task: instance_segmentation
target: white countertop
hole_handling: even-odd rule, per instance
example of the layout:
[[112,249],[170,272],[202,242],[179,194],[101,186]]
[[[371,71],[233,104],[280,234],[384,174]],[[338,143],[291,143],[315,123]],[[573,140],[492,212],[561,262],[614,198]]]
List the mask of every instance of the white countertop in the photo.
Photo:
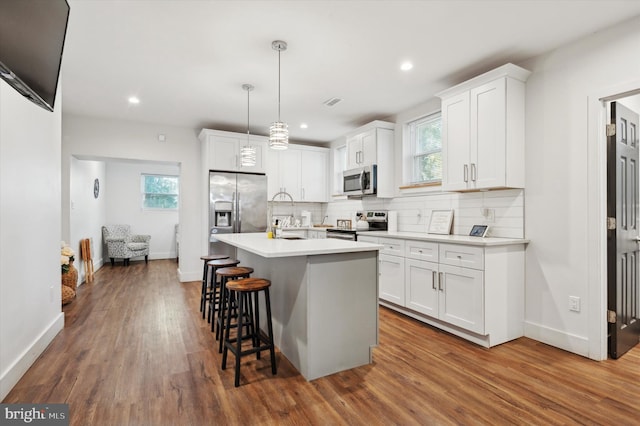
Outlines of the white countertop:
[[377,251],[383,248],[383,245],[370,243],[349,241],[337,239],[302,239],[298,240],[278,239],[268,239],[266,233],[219,234],[215,236],[220,241],[263,257],[268,258],[302,256],[342,253],[372,251]]
[[506,245],[525,244],[529,242],[529,239],[486,237],[484,238],[459,235],[443,235],[423,233],[413,232],[398,232],[376,231],[357,232],[358,235],[376,237],[385,237],[434,242],[460,244],[482,246],[497,246]]

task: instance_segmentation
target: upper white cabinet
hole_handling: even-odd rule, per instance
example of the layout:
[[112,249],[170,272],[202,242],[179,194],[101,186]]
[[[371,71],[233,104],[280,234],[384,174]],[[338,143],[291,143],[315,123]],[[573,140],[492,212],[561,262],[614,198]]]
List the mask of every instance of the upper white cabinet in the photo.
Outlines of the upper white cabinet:
[[[287,150],[267,150],[267,157],[268,197],[270,201],[278,192],[288,192],[296,202],[328,202],[328,191],[329,149],[324,148],[290,144]],[[289,201],[288,197],[280,195],[274,201]]]
[[394,180],[394,152],[393,148],[394,140],[394,132],[395,124],[381,121],[374,121],[346,135],[346,170],[377,164],[377,196],[384,198],[391,198],[395,196]]
[[437,94],[442,100],[442,145],[443,169],[442,190],[463,191],[499,188],[524,188],[525,92],[525,82],[531,72],[511,64],[507,64],[503,66]]
[[256,165],[249,167],[241,165],[240,158],[240,149],[247,144],[247,138],[246,134],[235,133],[215,130],[204,129],[199,133],[199,138],[203,144],[203,160],[207,170],[234,171],[261,173],[265,173],[265,154],[267,146],[267,140],[264,136],[250,135],[250,144],[256,148]]

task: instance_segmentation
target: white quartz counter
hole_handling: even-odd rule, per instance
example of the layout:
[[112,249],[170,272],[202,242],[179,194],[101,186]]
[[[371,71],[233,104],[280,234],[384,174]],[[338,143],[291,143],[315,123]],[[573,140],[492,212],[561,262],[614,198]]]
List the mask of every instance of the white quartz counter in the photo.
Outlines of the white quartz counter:
[[268,239],[266,233],[247,233],[243,234],[219,234],[215,237],[220,241],[266,258],[270,258],[300,256],[376,251],[382,249],[382,245],[363,242],[356,242],[337,239]]
[[376,237],[385,237],[434,242],[460,244],[482,246],[500,246],[522,244],[526,244],[530,240],[515,238],[504,238],[488,237],[484,238],[458,235],[443,235],[423,233],[413,232],[398,232],[376,231],[357,232],[358,235]]

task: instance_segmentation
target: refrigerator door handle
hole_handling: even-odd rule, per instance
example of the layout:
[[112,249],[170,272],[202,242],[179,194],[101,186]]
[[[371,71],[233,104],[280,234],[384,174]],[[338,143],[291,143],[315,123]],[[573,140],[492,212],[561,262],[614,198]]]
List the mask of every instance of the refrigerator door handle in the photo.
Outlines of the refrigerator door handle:
[[237,225],[236,228],[237,228],[236,232],[241,233],[241,218],[240,211],[241,213],[240,200],[240,193],[237,194],[236,205],[236,221]]

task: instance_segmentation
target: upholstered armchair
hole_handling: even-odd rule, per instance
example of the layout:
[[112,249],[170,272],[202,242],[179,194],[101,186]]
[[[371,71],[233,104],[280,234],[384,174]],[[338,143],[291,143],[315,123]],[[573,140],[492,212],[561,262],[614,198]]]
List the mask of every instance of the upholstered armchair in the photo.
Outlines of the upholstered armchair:
[[103,237],[112,266],[115,258],[123,258],[125,266],[128,266],[130,258],[145,256],[145,263],[148,263],[149,245],[150,235],[139,235],[131,234],[130,225],[107,225],[102,227]]

